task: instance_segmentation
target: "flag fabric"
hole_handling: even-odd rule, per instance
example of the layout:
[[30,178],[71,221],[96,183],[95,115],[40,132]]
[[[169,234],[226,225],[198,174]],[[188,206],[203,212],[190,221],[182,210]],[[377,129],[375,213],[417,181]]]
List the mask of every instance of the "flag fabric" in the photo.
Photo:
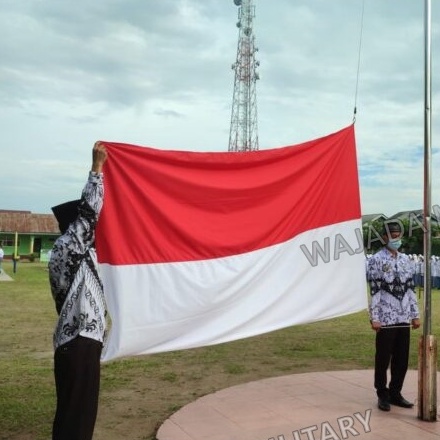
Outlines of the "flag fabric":
[[111,324],[103,355],[104,361],[121,357],[206,346],[249,337],[294,325],[337,317],[366,309],[367,300],[354,124],[333,134],[297,145],[249,152],[196,152],[163,150],[105,141],[109,158],[104,165],[105,193],[104,204],[97,228],[96,245]]

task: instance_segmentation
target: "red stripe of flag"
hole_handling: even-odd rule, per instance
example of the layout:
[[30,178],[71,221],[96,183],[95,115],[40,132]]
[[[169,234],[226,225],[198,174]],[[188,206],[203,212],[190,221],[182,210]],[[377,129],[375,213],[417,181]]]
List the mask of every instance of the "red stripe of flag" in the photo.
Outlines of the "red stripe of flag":
[[105,199],[97,230],[97,247],[100,262],[112,264],[140,264],[202,260],[229,256],[249,252],[286,241],[305,231],[361,217],[354,129],[352,125],[340,131],[322,138],[294,146],[249,152],[203,152],[169,151],[118,143],[104,142],[110,155],[104,167]]

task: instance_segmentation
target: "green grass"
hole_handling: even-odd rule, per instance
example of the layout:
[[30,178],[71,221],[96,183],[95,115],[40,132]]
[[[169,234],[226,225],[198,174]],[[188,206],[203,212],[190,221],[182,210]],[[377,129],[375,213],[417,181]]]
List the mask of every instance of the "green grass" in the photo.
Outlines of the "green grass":
[[[170,414],[199,397],[230,386],[259,379],[289,374],[317,371],[373,368],[374,334],[369,325],[368,316],[365,311],[344,317],[312,324],[297,326],[257,337],[215,346],[118,360],[103,365],[99,413],[94,436],[94,440],[153,440],[157,429]],[[0,282],[0,440],[46,440],[50,437],[51,427],[55,406],[55,395],[53,379],[52,334],[56,319],[56,314],[48,283],[46,265],[39,263],[20,262],[15,275],[9,262],[3,262],[4,269],[14,278],[14,282]],[[440,292],[434,289],[432,300],[433,334],[439,334]],[[417,369],[417,344],[422,331],[412,332],[410,368]]]

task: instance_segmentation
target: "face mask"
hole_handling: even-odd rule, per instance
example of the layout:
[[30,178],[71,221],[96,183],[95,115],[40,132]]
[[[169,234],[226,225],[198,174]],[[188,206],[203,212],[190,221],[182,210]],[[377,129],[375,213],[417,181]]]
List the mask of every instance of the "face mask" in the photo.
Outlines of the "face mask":
[[392,249],[397,250],[401,247],[402,243],[402,240],[400,239],[396,239],[394,240],[390,240],[387,245],[388,247]]

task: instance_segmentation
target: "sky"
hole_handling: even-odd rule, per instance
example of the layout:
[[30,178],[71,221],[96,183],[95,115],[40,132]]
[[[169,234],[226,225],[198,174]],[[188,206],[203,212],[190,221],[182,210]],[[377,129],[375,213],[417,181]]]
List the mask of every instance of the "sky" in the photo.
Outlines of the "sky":
[[[231,113],[234,75],[231,65],[235,62],[238,37],[237,19],[238,9],[232,0],[0,0],[0,209],[27,210],[37,213],[49,213],[51,206],[79,197],[90,169],[93,143],[98,140],[128,143],[164,149],[202,151],[227,151]],[[257,91],[259,147],[263,149],[292,145],[333,133],[351,124],[357,107],[355,127],[363,214],[381,213],[390,216],[400,211],[422,209],[424,193],[424,97],[425,90],[424,0],[255,0],[256,12],[254,29],[260,64]],[[432,205],[440,205],[440,162],[438,110],[440,95],[440,4],[432,1]]]

